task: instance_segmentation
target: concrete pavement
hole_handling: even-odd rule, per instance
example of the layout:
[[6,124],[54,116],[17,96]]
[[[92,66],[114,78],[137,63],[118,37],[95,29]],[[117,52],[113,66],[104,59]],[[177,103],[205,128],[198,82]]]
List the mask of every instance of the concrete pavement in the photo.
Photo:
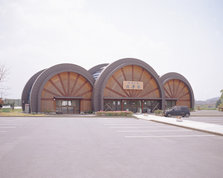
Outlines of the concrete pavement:
[[148,115],[144,114],[145,115],[135,115],[135,117],[146,120],[158,122],[168,124],[177,126],[192,129],[202,131],[214,134],[221,135],[223,136],[223,125],[214,124],[201,122],[185,120],[182,117],[181,119],[173,118],[164,117],[152,115]]
[[192,112],[191,113],[191,117],[223,117],[223,112],[221,112],[217,110],[197,110]]

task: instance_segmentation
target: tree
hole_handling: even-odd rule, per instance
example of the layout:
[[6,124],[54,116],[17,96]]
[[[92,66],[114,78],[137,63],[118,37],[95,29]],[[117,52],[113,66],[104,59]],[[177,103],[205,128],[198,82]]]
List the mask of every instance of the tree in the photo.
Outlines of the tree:
[[0,82],[1,82],[5,79],[6,75],[6,69],[4,65],[0,65]]
[[219,99],[216,104],[216,106],[220,111],[223,107],[223,89],[219,92],[221,92],[221,95]]
[[216,103],[216,108],[218,108],[218,107],[221,103],[221,99],[219,98]]
[[219,92],[221,92],[221,97],[220,98],[223,103],[223,89]]
[[4,65],[0,65],[0,98],[1,98],[4,92],[5,88],[3,87],[3,83],[6,77],[7,73],[6,67]]

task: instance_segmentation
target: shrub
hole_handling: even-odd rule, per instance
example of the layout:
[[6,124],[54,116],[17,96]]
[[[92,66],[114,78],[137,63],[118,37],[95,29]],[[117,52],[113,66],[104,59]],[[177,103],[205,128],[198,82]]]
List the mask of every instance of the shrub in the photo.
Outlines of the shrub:
[[3,108],[2,107],[1,112],[11,112],[11,108]]
[[163,110],[156,110],[154,111],[155,115],[163,115]]
[[99,116],[132,116],[133,114],[133,112],[129,111],[100,111],[96,112],[96,115]]
[[223,111],[223,103],[219,105],[218,108],[219,111]]

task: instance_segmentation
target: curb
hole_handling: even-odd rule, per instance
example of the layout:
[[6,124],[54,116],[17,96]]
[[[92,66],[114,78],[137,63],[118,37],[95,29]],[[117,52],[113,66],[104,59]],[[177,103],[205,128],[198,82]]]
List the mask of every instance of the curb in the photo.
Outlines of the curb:
[[[222,127],[222,131],[221,132],[210,130],[212,129],[205,129],[197,127],[191,127],[186,125],[180,124],[175,121],[176,123],[170,123],[172,122],[158,120],[154,118],[150,117],[152,118],[144,118],[147,116],[141,117],[135,116],[138,117],[139,119],[148,120],[146,121],[151,121],[164,124],[175,126],[179,127],[193,130],[200,131],[216,135],[221,136],[223,136],[223,126],[218,125],[214,124],[205,123],[193,121],[189,121],[189,122],[194,123],[204,124],[204,126],[207,125],[205,126],[210,126],[215,127],[213,126]],[[156,117],[158,117],[157,115]],[[188,121],[187,122],[188,124]]]
[[173,124],[160,121],[152,120],[149,121],[160,123],[169,125],[174,126],[175,126],[188,129],[197,131],[201,131],[207,133],[214,134],[219,136],[223,136],[223,133],[216,132],[212,131],[204,130],[205,129],[194,128],[186,126],[177,125]]

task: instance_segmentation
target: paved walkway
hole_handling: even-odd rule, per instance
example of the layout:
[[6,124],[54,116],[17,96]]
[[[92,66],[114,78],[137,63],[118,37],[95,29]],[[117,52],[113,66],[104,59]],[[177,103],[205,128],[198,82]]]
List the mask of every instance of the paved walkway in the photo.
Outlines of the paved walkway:
[[198,111],[191,112],[191,117],[223,117],[223,112],[221,112],[217,110],[196,110]]
[[163,123],[177,126],[192,129],[202,131],[219,135],[222,135],[223,137],[223,125],[212,124],[208,123],[193,121],[183,120],[183,118],[179,119],[175,118],[171,118],[156,116],[152,115],[148,115],[144,114],[145,115],[135,115],[136,118],[147,120]]

